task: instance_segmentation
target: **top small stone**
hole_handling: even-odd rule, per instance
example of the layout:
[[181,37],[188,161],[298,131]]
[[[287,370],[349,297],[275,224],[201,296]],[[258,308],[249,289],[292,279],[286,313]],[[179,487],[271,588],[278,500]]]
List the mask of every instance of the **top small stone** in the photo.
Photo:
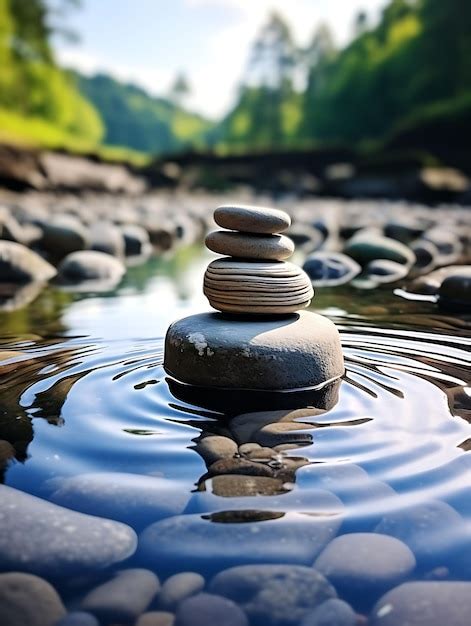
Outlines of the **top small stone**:
[[265,234],[273,234],[282,232],[289,228],[291,224],[290,216],[282,210],[245,205],[225,205],[217,208],[214,213],[215,222],[222,228],[250,233]]

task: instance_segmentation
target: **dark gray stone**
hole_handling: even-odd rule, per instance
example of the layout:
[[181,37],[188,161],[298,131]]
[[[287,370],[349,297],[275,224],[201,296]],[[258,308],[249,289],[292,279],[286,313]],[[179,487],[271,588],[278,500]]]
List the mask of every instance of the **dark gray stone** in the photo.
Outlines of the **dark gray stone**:
[[290,389],[314,386],[339,377],[344,373],[344,366],[339,334],[334,324],[325,317],[309,312],[302,312],[281,318],[257,320],[220,314],[202,314],[184,318],[171,325],[166,334],[164,367],[170,375],[183,382],[195,385],[244,389]]
[[455,265],[447,267],[442,267],[422,276],[419,277],[407,284],[407,291],[422,295],[436,295],[438,292],[443,281],[449,276],[451,276],[460,271],[462,266]]
[[382,597],[372,610],[369,624],[374,626],[469,626],[471,613],[471,582],[409,582],[395,588]]
[[202,593],[187,599],[181,603],[176,614],[175,622],[175,626],[207,626],[211,625],[238,626],[248,626],[248,621],[244,612],[232,601],[216,595]]
[[452,274],[447,276],[442,282],[438,291],[438,302],[440,307],[444,309],[467,312],[471,312],[471,266],[463,266],[463,267]]
[[[54,588],[46,581],[36,576],[15,572],[0,574],[0,619],[2,626],[54,626],[65,614],[65,609],[59,596]],[[2,531],[6,530],[2,525]]]
[[2,504],[0,511],[0,525],[3,531],[0,535],[0,569],[16,569],[53,578],[90,572],[123,560],[134,552],[136,545],[136,535],[129,526],[113,521],[72,511],[4,485],[0,485],[0,500]]
[[129,569],[120,571],[114,578],[89,592],[81,602],[81,609],[97,616],[99,620],[108,623],[127,623],[132,622],[147,609],[160,587],[158,578],[150,571],[143,569]]
[[122,262],[116,258],[103,252],[86,250],[73,253],[67,256],[60,264],[58,268],[59,279],[63,281],[72,283],[84,281],[106,281],[112,284],[117,284],[125,272],[125,268]]
[[300,626],[356,626],[357,622],[357,616],[349,604],[336,598],[333,598],[326,601],[305,616]]
[[369,607],[383,593],[406,579],[414,570],[416,563],[413,553],[404,543],[390,536],[371,533],[352,533],[337,537],[332,541],[314,562],[314,568],[326,576],[335,587],[340,596],[359,608]]
[[205,586],[205,580],[200,574],[193,572],[182,572],[168,578],[163,585],[158,598],[158,606],[163,610],[172,612],[176,610],[180,603],[187,598],[201,592]]
[[170,518],[151,525],[139,537],[139,559],[154,571],[171,574],[178,572],[183,562],[187,568],[202,574],[213,573],[225,568],[246,563],[291,563],[308,565],[336,534],[341,520],[340,516],[313,516],[290,513],[254,511],[250,510],[232,511],[229,506],[226,513],[215,513],[202,516],[194,514]]
[[390,238],[369,234],[368,235],[360,233],[347,242],[344,249],[344,253],[351,257],[364,267],[371,261],[378,259],[386,259],[411,266],[415,261],[414,253],[406,246],[400,242]]
[[311,568],[291,565],[244,565],[220,572],[211,582],[209,588],[211,592],[228,597],[242,607],[249,617],[252,626],[297,626],[308,612],[328,599],[336,596],[335,590],[323,576]]
[[59,259],[75,251],[83,250],[88,244],[88,232],[84,225],[74,216],[66,214],[58,214],[49,219],[41,222],[42,236],[38,243],[39,247],[45,250],[54,258]]
[[85,513],[91,514],[123,522],[139,530],[152,523],[164,518],[180,514],[186,506],[188,496],[178,484],[163,478],[126,473],[114,472],[84,474],[62,479],[56,483],[58,487],[52,494],[50,499],[59,505]]
[[360,273],[361,267],[357,262],[350,257],[342,253],[327,251],[318,251],[308,256],[303,266],[303,270],[307,273],[312,283],[316,287],[327,287],[341,285],[347,283]]
[[90,613],[79,611],[69,613],[58,622],[55,626],[101,626],[95,616]]
[[139,256],[149,254],[151,250],[150,238],[147,232],[143,227],[136,224],[126,224],[121,227],[121,231],[124,238],[125,250],[125,256]]
[[5,283],[14,283],[45,282],[55,276],[56,272],[55,268],[36,253],[19,243],[1,240],[0,243],[0,282]]

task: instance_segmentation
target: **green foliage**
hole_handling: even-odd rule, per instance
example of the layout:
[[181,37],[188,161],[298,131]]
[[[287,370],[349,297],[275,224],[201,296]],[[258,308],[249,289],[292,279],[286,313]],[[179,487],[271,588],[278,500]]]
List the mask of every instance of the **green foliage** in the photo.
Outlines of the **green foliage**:
[[155,153],[171,153],[188,146],[196,146],[201,143],[203,135],[210,127],[210,123],[202,117],[184,110],[177,104],[161,98],[152,97],[139,87],[123,84],[106,75],[100,74],[90,78],[77,75],[80,90],[94,105],[99,110],[104,122],[106,130],[104,140],[108,145],[125,146],[144,152]]

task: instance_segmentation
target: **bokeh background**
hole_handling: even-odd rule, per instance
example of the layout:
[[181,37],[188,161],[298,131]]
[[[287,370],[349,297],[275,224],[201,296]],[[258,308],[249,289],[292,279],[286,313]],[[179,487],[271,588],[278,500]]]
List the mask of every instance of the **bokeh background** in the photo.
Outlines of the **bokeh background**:
[[[471,100],[471,4],[462,0],[253,0],[137,0],[0,0],[0,142],[10,145],[59,149],[142,165],[155,156],[186,154],[244,155],[284,153],[284,165],[293,163],[293,152],[320,156],[322,164],[352,162],[360,154],[360,169],[366,165],[396,170],[411,165],[456,168],[448,176],[448,185],[460,184],[458,175],[470,172]],[[351,170],[336,168],[332,178],[347,178]],[[333,158],[321,159],[334,150]]]

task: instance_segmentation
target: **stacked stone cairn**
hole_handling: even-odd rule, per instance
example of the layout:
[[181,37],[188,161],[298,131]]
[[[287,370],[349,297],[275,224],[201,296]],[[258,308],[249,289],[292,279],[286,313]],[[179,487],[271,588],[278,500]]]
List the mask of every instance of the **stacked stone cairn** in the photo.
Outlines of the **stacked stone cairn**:
[[294,253],[294,242],[281,233],[289,228],[291,221],[288,214],[280,210],[267,208],[238,205],[218,207],[214,214],[215,222],[225,230],[212,231],[206,238],[206,246],[212,251],[226,256],[209,264],[204,277],[204,292],[212,307],[224,313],[258,315],[280,315],[293,313],[308,306],[313,296],[311,281],[305,272],[295,265],[285,261]]
[[[338,330],[330,320],[312,312],[300,310],[308,306],[313,295],[311,283],[304,271],[286,260],[294,251],[294,242],[280,233],[290,227],[290,218],[285,212],[274,209],[232,205],[217,208],[214,215],[216,223],[225,229],[210,233],[205,240],[210,250],[226,256],[209,264],[204,277],[204,292],[210,303],[218,312],[196,314],[176,321],[168,329],[165,341],[164,369],[188,402],[189,384],[205,390],[219,388],[223,396],[227,390],[241,390],[252,396],[254,391],[302,391],[330,383],[340,378],[344,371],[343,357]],[[204,391],[194,402],[206,401],[212,395]]]

